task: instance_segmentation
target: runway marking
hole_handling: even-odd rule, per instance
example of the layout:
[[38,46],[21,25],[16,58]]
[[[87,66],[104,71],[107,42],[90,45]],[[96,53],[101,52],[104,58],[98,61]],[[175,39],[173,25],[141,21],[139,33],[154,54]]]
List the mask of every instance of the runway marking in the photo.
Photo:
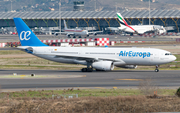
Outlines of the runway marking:
[[117,89],[117,87],[113,87],[113,89]]
[[20,75],[20,77],[25,77],[27,75]]
[[55,78],[59,78],[57,79],[62,78],[75,78],[82,77],[86,77],[86,75],[38,75],[31,77],[33,76],[27,75],[15,75],[17,76],[11,75],[2,75],[1,77],[0,75],[0,80],[1,78],[10,79],[39,79],[44,78],[42,79]]
[[119,80],[130,81],[142,81],[142,79],[117,79],[115,80]]
[[27,76],[25,75],[20,75],[21,79],[25,79],[23,78]]
[[100,89],[104,89],[106,88],[100,87],[94,87]]

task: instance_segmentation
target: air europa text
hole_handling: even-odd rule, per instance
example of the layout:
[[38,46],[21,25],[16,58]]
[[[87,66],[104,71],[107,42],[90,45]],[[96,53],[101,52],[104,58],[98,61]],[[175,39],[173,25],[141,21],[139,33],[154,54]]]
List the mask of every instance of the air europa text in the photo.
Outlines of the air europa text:
[[151,55],[151,53],[149,52],[139,52],[127,51],[129,52],[124,51],[120,51],[119,56],[123,56],[136,57],[142,57],[143,58],[152,56]]

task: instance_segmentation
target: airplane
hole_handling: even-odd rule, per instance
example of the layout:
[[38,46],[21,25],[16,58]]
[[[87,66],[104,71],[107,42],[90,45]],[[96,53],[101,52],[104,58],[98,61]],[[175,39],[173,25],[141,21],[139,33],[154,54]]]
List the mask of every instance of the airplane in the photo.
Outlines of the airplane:
[[120,22],[121,27],[118,27],[118,29],[125,32],[130,33],[131,37],[133,34],[133,33],[137,33],[137,34],[141,35],[148,32],[152,32],[153,31],[158,33],[159,34],[165,33],[167,32],[163,26],[155,25],[128,25],[124,18],[123,17],[120,13],[117,13],[117,16]]
[[152,65],[156,66],[155,71],[155,72],[159,72],[159,68],[158,70],[159,65],[169,63],[177,59],[176,58],[176,57],[169,52],[165,50],[150,48],[124,48],[94,47],[60,47],[48,46],[41,42],[21,18],[14,18],[14,22],[18,33],[21,46],[17,47],[18,49],[23,50],[30,54],[49,60],[57,62],[73,64],[81,64],[87,66],[87,68],[82,68],[81,71],[84,72],[92,72],[95,68],[97,72],[98,71],[109,71],[113,70],[116,65],[116,67],[129,68],[133,69],[137,68],[137,65],[148,65],[146,66]]
[[75,36],[79,36],[80,39],[82,36],[85,36],[85,38],[90,36],[88,35],[95,35],[96,37],[97,33],[102,33],[103,31],[90,32],[87,30],[79,29],[81,28],[71,29],[67,28],[66,22],[64,19],[64,32],[55,32],[54,35],[56,35],[56,36],[61,33],[62,34],[66,35],[68,38],[71,38],[72,35],[74,39],[75,38],[77,37]]

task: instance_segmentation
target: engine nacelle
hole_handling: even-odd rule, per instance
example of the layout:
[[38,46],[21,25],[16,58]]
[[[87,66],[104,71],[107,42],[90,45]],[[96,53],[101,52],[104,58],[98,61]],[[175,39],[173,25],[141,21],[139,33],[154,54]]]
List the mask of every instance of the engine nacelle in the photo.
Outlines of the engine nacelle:
[[53,34],[56,36],[58,36],[58,33],[56,32]]
[[70,35],[68,34],[65,35],[68,37],[70,37]]
[[130,69],[136,69],[137,67],[137,65],[124,65],[122,66],[116,66],[118,67]]
[[94,62],[92,65],[92,67],[96,69],[105,71],[109,71],[114,69],[114,65],[112,61],[97,61],[99,62]]

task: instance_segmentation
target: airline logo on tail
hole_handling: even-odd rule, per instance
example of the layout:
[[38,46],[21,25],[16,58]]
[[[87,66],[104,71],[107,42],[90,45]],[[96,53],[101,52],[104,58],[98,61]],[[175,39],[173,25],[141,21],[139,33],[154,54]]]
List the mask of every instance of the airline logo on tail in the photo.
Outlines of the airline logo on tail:
[[132,27],[128,25],[124,18],[122,17],[120,13],[117,13],[118,19],[119,19],[121,24],[126,26],[133,30],[135,32],[136,32]]
[[30,31],[22,31],[20,34],[20,40],[28,40],[32,37],[28,37],[32,34],[31,33]]
[[46,45],[39,40],[38,38],[31,30],[25,23],[21,18],[14,18],[14,22],[19,36],[19,40],[20,40],[22,46],[48,46]]

